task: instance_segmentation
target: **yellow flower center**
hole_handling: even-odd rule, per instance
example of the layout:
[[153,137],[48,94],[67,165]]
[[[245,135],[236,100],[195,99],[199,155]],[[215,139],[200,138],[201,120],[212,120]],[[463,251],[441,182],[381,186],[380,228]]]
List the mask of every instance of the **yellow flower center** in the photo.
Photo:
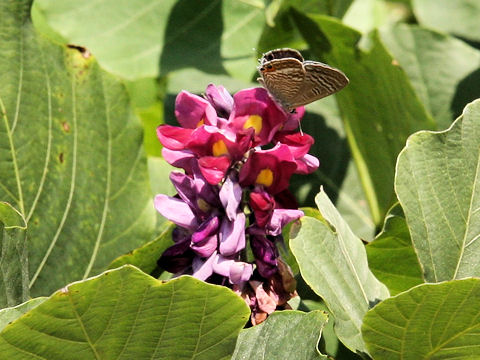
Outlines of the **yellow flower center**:
[[228,153],[228,150],[223,140],[219,140],[212,144],[212,152],[215,157],[216,157],[229,154]]
[[271,169],[265,168],[260,171],[256,179],[256,183],[268,187],[273,183],[273,173]]
[[205,121],[205,118],[202,118],[197,124],[196,126],[197,128],[203,125],[204,125]]
[[244,129],[247,129],[252,127],[255,131],[255,135],[258,135],[262,129],[262,117],[258,115],[250,115],[243,125]]

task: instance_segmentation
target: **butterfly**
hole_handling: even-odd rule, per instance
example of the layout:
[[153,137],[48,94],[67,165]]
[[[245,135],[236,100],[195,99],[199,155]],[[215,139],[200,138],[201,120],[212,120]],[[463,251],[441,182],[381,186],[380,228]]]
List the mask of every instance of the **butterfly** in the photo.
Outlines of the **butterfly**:
[[304,60],[301,54],[296,50],[288,48],[282,48],[269,51],[260,59],[260,64],[257,68],[261,76],[257,79],[260,83],[284,108],[290,112],[294,112],[297,107],[305,105],[332,94],[336,93],[347,85],[349,81],[345,74],[339,70],[320,62]]

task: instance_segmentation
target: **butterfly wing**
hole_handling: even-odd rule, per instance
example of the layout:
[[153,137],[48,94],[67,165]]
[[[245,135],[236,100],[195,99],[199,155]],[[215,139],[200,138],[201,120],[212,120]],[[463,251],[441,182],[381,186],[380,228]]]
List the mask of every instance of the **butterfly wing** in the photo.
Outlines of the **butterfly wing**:
[[296,97],[291,100],[291,106],[295,108],[299,106],[305,105],[337,92],[347,85],[349,81],[345,74],[339,70],[322,63],[313,61],[305,61],[303,64],[305,71],[305,76],[301,87]]
[[288,110],[292,110],[291,102],[296,98],[304,82],[305,72],[303,65],[298,59],[290,58],[285,58],[281,59],[276,59],[266,62],[258,68],[259,72],[262,77],[260,82],[278,102],[279,102]]
[[280,48],[282,49],[278,49],[272,50],[264,54],[260,62],[262,65],[270,61],[277,59],[293,58],[298,60],[303,63],[304,60],[301,54],[297,50],[289,48]]

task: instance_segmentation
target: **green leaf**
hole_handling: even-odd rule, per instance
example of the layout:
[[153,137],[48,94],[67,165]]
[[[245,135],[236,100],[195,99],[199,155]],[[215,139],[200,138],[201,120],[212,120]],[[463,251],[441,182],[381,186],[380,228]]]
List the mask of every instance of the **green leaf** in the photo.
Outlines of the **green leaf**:
[[410,137],[405,148],[399,156],[395,184],[398,197],[404,211],[414,245],[424,272],[424,277],[427,282],[436,282],[480,275],[480,100],[477,100],[466,107],[462,116],[456,120],[450,129],[442,132],[418,132]]
[[95,55],[103,68],[130,80],[146,77],[154,77],[175,70],[194,68],[210,73],[228,73],[245,79],[250,78],[255,69],[255,47],[264,24],[263,3],[246,2],[233,0],[200,0],[196,1],[174,0],[134,0],[128,1],[106,0],[91,2],[87,4],[80,2],[66,2],[62,0],[36,0],[38,10],[48,24],[71,43],[83,45]]
[[117,268],[125,264],[130,264],[137,267],[147,274],[151,274],[157,267],[157,261],[165,250],[170,246],[173,245],[172,236],[172,232],[176,225],[170,222],[164,222],[161,227],[162,231],[159,236],[155,239],[138,248],[127,254],[121,256],[116,259],[109,265],[109,269]]
[[[376,28],[379,28],[389,22],[393,16],[386,1],[370,0],[355,0],[342,19],[342,22],[346,25],[352,27],[364,33],[366,33]],[[398,16],[398,12],[394,14]]]
[[480,15],[480,3],[476,0],[458,0],[454,1],[448,0],[412,0],[413,9],[416,17],[420,24],[469,39],[473,41],[480,41],[480,29],[478,25],[478,18]]
[[409,289],[416,285],[423,283],[422,272],[416,254],[414,250],[405,218],[402,210],[398,202],[389,212],[386,217],[384,226],[381,233],[374,240],[366,246],[367,255],[370,268],[377,278],[384,283],[388,287],[391,294],[395,295],[401,292]]
[[325,218],[323,222],[314,218],[306,217],[301,218],[301,226],[296,236],[290,238],[290,247],[297,260],[303,278],[318,295],[323,298],[336,320],[335,329],[340,340],[351,350],[365,352],[366,350],[360,334],[360,329],[364,315],[370,307],[389,296],[387,288],[375,278],[368,268],[367,258],[364,247],[360,239],[355,236],[322,190],[317,196],[316,201],[321,214]]
[[15,320],[24,314],[37,306],[47,299],[46,297],[41,297],[32,299],[14,307],[6,308],[0,310],[0,331],[2,331],[7,325]]
[[480,296],[480,279],[466,279],[434,284],[423,284],[397,296],[383,301],[365,315],[362,333],[370,353],[374,359],[384,360],[451,359],[480,359],[480,341],[478,335],[478,329],[480,328],[478,300]]
[[417,93],[425,107],[434,117],[440,129],[448,128],[455,118],[460,115],[465,105],[480,96],[480,51],[455,38],[413,25],[402,24],[392,28],[386,29],[380,33],[382,39],[409,77]]
[[48,293],[71,281],[84,278],[101,271],[116,257],[151,239],[155,218],[142,143],[142,129],[137,119],[133,116],[125,89],[117,80],[103,72],[89,54],[78,48],[67,48],[55,45],[35,33],[30,20],[30,1],[24,0],[12,2],[0,2],[2,45],[0,49],[0,108],[0,199],[8,201],[24,216],[27,226],[30,284],[33,295]]
[[167,36],[166,29],[170,12],[173,10],[176,0],[144,0],[124,1],[120,3],[116,0],[104,0],[85,3],[81,2],[50,0],[38,0],[34,2],[39,13],[52,28],[71,43],[84,46],[94,54],[103,68],[109,71],[123,76],[128,79],[134,79],[144,77],[155,77],[158,73],[158,67],[162,46],[162,42]]
[[275,312],[269,316],[267,320],[259,325],[241,331],[237,341],[236,348],[231,360],[248,359],[288,359],[292,358],[299,359],[327,359],[327,356],[320,354],[317,349],[317,345],[319,341],[322,330],[328,319],[327,315],[322,311],[314,311],[307,313],[296,311],[283,311],[279,312]]
[[360,33],[331,18],[319,16],[307,17],[297,12],[292,13],[297,25],[310,46],[311,51],[325,62],[344,71],[350,80],[350,84],[336,95],[338,104],[353,157],[355,161],[375,225],[380,225],[384,215],[395,201],[393,186],[396,158],[403,147],[408,136],[416,130],[434,128],[433,121],[427,113],[418,99],[405,73],[395,65],[391,56],[386,50],[375,32],[367,39],[370,45],[368,50],[359,47]]
[[163,283],[130,266],[125,266],[119,269],[107,272],[97,277],[70,285],[57,292],[44,302],[6,327],[0,334],[0,352],[5,359],[31,359],[35,357],[54,360],[59,359],[219,359],[225,358],[233,352],[237,335],[247,320],[250,312],[244,301],[230,290],[224,287],[208,284],[191,277],[182,277]]
[[9,204],[5,202],[0,202],[0,243],[1,247],[0,252],[0,272],[1,276],[0,283],[0,308],[8,306],[13,306],[25,301],[29,298],[29,283],[26,232],[26,225],[24,217],[15,209]]

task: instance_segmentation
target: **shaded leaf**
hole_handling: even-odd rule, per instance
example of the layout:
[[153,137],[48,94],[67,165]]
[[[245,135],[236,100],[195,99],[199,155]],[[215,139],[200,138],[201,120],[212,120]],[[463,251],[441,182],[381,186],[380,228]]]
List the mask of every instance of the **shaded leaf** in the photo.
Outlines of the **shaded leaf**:
[[355,233],[368,240],[372,240],[375,226],[371,218],[368,207],[348,145],[340,114],[334,97],[328,97],[315,103],[308,105],[306,114],[302,120],[302,130],[315,138],[315,143],[308,152],[320,160],[320,166],[313,174],[293,176],[291,180],[291,188],[299,202],[302,206],[314,206],[315,197],[320,187],[324,187],[325,191],[335,204],[340,213],[349,223]]
[[406,360],[429,359],[475,359],[480,358],[480,341],[478,335],[478,329],[480,328],[478,300],[480,296],[480,279],[465,279],[436,284],[423,284],[397,296],[383,301],[365,315],[362,333],[370,353],[376,360],[392,360],[399,359]]
[[119,269],[107,272],[97,277],[70,285],[57,292],[41,304],[6,327],[0,334],[0,352],[3,357],[11,359],[29,359],[39,357],[53,360],[75,359],[220,359],[230,355],[233,351],[238,333],[248,319],[249,311],[243,300],[227,288],[208,284],[191,277],[183,277],[163,283],[130,266],[125,266]]
[[237,341],[236,348],[231,360],[250,359],[287,359],[292,358],[305,360],[310,359],[327,359],[327,356],[320,354],[317,349],[317,345],[320,338],[321,332],[328,318],[324,312],[320,311],[314,311],[307,313],[296,311],[279,311],[270,315],[267,320],[259,325],[241,331]]
[[392,57],[386,50],[375,32],[368,38],[369,46],[368,50],[359,47],[360,33],[331,18],[319,16],[307,17],[297,12],[292,13],[298,27],[308,43],[311,51],[325,62],[342,70],[350,79],[350,84],[336,95],[337,100],[344,123],[351,151],[357,167],[374,222],[378,226],[389,208],[395,201],[393,185],[396,157],[403,147],[408,136],[416,130],[434,128],[434,123],[418,99],[406,75],[393,61]]
[[0,273],[1,277],[0,282],[0,308],[8,306],[13,306],[25,301],[29,298],[29,287],[28,264],[26,234],[26,225],[24,217],[15,209],[9,204],[5,202],[0,202]]
[[425,107],[434,117],[440,130],[449,127],[454,119],[460,115],[465,105],[480,96],[480,51],[455,38],[413,25],[402,24],[380,32],[382,40],[408,75],[417,93]]
[[30,21],[30,1],[0,2],[2,45],[0,49],[0,105],[2,109],[0,123],[0,198],[11,203],[26,218],[28,240],[30,285],[34,295],[48,293],[73,280],[85,278],[102,270],[116,257],[151,239],[155,218],[142,143],[142,128],[132,113],[125,89],[117,80],[101,71],[92,57],[80,48],[67,48],[55,45],[41,36],[37,36]]
[[37,306],[47,299],[46,297],[41,297],[37,298],[34,298],[14,307],[5,308],[0,310],[0,331],[4,329],[4,327],[35,307]]
[[395,295],[401,292],[409,289],[416,285],[423,283],[422,272],[415,252],[412,243],[409,232],[403,212],[398,202],[389,212],[386,217],[384,226],[381,232],[374,240],[366,246],[367,255],[370,269],[380,281],[381,281],[388,287],[391,294]]
[[478,18],[480,14],[480,3],[476,0],[458,0],[454,1],[448,0],[412,0],[412,4],[415,15],[420,24],[446,32],[450,33],[475,41],[480,41],[480,29],[478,25]]
[[480,275],[480,101],[477,100],[466,107],[462,116],[456,120],[450,129],[442,132],[418,132],[410,137],[405,148],[399,156],[395,181],[396,192],[406,217],[412,240],[424,272],[423,276],[428,283]]
[[323,191],[317,195],[316,201],[321,214],[325,220],[324,222],[308,217],[302,217],[301,226],[296,235],[290,238],[290,247],[297,260],[303,278],[318,295],[323,298],[336,320],[335,330],[340,340],[351,350],[365,352],[366,350],[360,332],[363,317],[369,308],[389,296],[387,288],[375,278],[368,268],[367,258],[363,244],[352,232]]
[[116,259],[109,265],[109,269],[117,268],[125,264],[130,264],[137,267],[147,274],[151,274],[157,267],[157,261],[165,250],[170,246],[173,245],[172,236],[171,238],[172,232],[176,225],[167,221],[161,225],[161,232],[157,238],[151,241],[127,254],[121,256]]

